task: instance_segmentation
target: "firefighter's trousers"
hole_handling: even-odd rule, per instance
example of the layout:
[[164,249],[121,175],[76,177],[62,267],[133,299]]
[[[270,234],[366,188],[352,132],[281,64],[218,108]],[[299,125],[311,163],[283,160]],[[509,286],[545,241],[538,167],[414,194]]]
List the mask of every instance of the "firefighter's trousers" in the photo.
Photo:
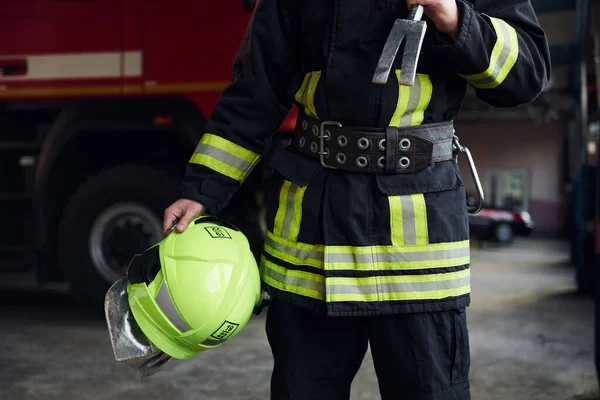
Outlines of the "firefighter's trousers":
[[470,363],[468,334],[465,309],[434,312],[365,317],[331,317],[275,299],[268,309],[266,327],[274,358],[274,368],[271,384],[271,400],[346,400],[350,398],[351,383],[361,364],[368,346],[370,345],[382,400],[457,400],[470,399],[468,375]]

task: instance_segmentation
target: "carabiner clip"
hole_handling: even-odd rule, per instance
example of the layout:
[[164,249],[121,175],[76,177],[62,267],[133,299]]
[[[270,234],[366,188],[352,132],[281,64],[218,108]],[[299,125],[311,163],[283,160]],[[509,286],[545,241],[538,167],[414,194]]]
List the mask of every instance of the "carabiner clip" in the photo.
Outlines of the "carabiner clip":
[[460,153],[464,153],[467,157],[472,178],[475,184],[478,196],[478,200],[477,205],[473,206],[467,206],[468,214],[476,214],[482,209],[485,197],[472,155],[467,147],[461,145],[457,136],[453,136],[453,145],[456,151]]

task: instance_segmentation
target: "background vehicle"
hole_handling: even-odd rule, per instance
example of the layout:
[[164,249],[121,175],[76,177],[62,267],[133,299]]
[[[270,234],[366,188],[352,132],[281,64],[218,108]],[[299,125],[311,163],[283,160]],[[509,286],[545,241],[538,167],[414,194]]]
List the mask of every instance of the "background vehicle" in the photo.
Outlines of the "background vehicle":
[[[65,0],[24,0],[4,3],[0,19],[0,253],[2,259],[33,268],[40,282],[67,280],[80,299],[90,305],[100,304],[109,285],[123,274],[132,255],[161,239],[162,212],[178,195],[178,182],[203,130],[203,126],[221,91],[231,79],[231,63],[251,14],[254,2],[238,0],[205,1],[181,0],[176,2],[116,0],[75,1]],[[254,237],[261,238],[260,214],[262,175],[259,167],[222,215]],[[294,119],[292,115],[281,130],[293,129]]]
[[525,212],[518,213],[510,210],[499,210],[487,208],[483,208],[477,215],[469,215],[469,227],[471,236],[483,240],[487,240],[497,242],[503,244],[510,244],[514,239],[514,237],[519,235],[526,236],[530,235],[534,228],[534,224],[529,213]]
[[[509,244],[514,240],[515,236],[528,236],[532,234],[535,224],[528,212],[496,208],[485,204],[481,211],[476,215],[469,214],[469,228],[471,237],[481,240],[492,241],[503,244]],[[470,204],[474,204],[475,198],[469,195],[466,201]]]

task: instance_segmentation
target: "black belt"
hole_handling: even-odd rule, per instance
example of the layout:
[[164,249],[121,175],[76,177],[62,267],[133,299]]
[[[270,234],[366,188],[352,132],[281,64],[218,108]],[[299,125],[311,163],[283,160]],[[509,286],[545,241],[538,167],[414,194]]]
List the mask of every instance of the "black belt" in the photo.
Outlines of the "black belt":
[[453,122],[448,122],[406,127],[366,128],[360,127],[343,127],[339,122],[321,121],[305,115],[299,115],[296,129],[296,133],[289,148],[308,158],[316,159],[325,167],[360,172],[383,173],[413,173],[428,167],[433,163],[452,159],[456,156],[453,146],[454,133]]

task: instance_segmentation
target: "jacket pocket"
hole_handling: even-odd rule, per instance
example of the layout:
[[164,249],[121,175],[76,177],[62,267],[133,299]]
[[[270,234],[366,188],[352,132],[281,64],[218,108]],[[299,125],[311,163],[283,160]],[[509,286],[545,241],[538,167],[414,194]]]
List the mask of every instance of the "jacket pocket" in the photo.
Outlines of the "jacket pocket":
[[272,154],[268,165],[280,174],[287,180],[301,187],[307,186],[324,168],[318,162],[308,159],[283,148],[276,148]]
[[451,310],[452,316],[452,325],[451,368],[451,383],[454,384],[468,380],[470,368],[470,349],[467,325],[466,317],[466,313],[464,309],[457,310]]
[[466,241],[469,237],[468,228],[468,217],[466,205],[466,197],[463,184],[458,166],[454,161],[443,161],[435,164],[421,171],[411,174],[377,175],[377,185],[381,193],[387,195],[390,209],[390,223],[391,241],[393,245],[423,245]]
[[[298,241],[301,234],[307,239],[314,239],[320,237],[319,231],[321,215],[321,196],[306,195],[307,191],[319,192],[323,187],[323,179],[316,179],[325,168],[316,162],[305,158],[285,149],[279,148],[272,153],[269,165],[275,170],[267,192],[267,229],[275,235],[293,241]],[[308,221],[305,225],[303,221]]]
[[380,191],[385,194],[394,196],[399,195],[405,195],[421,193],[427,193],[444,191],[456,189],[464,185],[460,175],[460,171],[456,162],[452,161],[439,162],[427,168],[412,174],[407,174],[377,175],[377,184]]

